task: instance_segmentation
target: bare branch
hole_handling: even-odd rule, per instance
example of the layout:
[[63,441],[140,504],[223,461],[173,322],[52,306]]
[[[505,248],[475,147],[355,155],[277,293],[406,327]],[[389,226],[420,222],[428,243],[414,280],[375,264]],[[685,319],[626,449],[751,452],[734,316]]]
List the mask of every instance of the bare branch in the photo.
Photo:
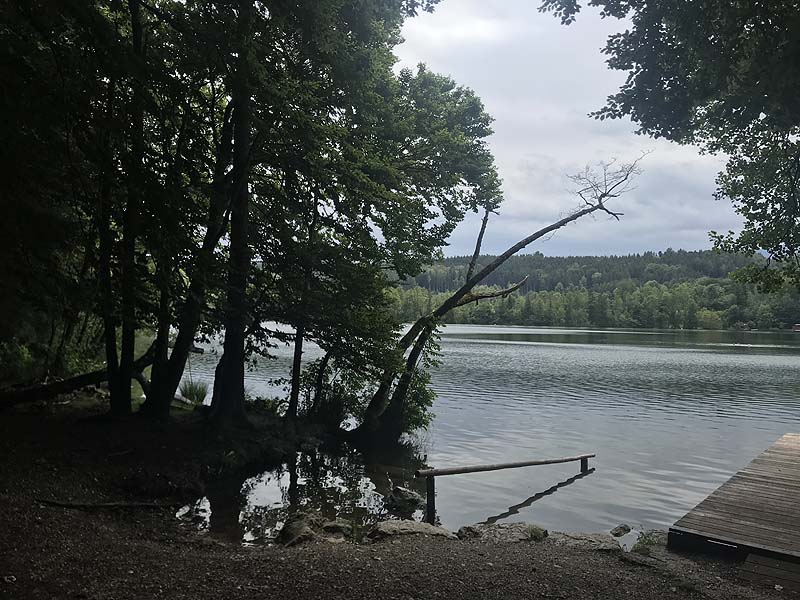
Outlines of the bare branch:
[[490,211],[486,207],[482,221],[481,228],[478,235],[473,255],[469,264],[466,276],[467,281],[472,277],[477,261],[479,257],[483,239],[487,225]]
[[639,165],[642,159],[651,152],[646,151],[638,158],[632,162],[617,166],[616,161],[602,162],[596,167],[587,166],[583,172],[568,177],[577,187],[573,192],[581,199],[583,207],[592,207],[609,215],[618,221],[622,213],[611,210],[605,204],[607,200],[616,198],[633,189],[632,179],[641,172]]
[[457,308],[480,300],[506,297],[523,286],[530,276],[526,276],[520,281],[507,288],[483,293],[470,293],[463,297],[456,305]]

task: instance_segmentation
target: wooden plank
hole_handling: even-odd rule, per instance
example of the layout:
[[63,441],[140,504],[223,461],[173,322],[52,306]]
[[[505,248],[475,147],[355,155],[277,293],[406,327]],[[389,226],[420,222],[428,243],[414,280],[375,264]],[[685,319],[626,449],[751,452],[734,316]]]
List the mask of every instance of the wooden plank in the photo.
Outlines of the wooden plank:
[[677,522],[682,523],[690,522],[696,525],[706,523],[709,529],[716,530],[724,530],[743,531],[751,535],[775,536],[777,540],[785,537],[795,542],[797,537],[797,532],[796,528],[786,529],[779,525],[775,526],[771,526],[764,522],[756,521],[750,521],[743,517],[734,517],[730,515],[719,515],[702,511],[694,511]]
[[714,493],[710,495],[699,504],[708,501],[726,501],[738,504],[741,502],[746,503],[755,503],[766,511],[770,511],[773,506],[777,510],[782,509],[789,514],[793,513],[800,509],[800,505],[794,500],[794,494],[787,495],[783,495],[772,493],[764,493],[756,488],[728,488],[722,493]]
[[740,528],[729,528],[713,527],[704,522],[688,521],[680,524],[679,528],[697,531],[702,528],[700,535],[717,542],[728,543],[748,549],[768,549],[777,553],[782,554],[795,552],[800,555],[796,550],[794,541],[785,539],[777,539],[772,536],[757,532],[756,533]]
[[742,498],[757,498],[762,501],[764,506],[768,506],[772,503],[784,505],[790,507],[796,505],[793,495],[782,494],[775,491],[774,486],[771,488],[764,486],[740,486],[739,485],[729,487],[724,490],[715,492],[709,495],[709,498],[741,497]]
[[724,519],[730,521],[741,521],[759,523],[790,533],[796,536],[800,535],[800,527],[797,526],[797,517],[781,515],[762,515],[758,511],[744,510],[733,512],[727,510],[721,511],[716,507],[712,505],[705,505],[702,507],[697,507],[692,514],[710,514],[714,518]]
[[705,499],[697,508],[701,507],[705,510],[710,510],[722,515],[727,514],[745,516],[751,518],[759,518],[767,522],[781,523],[786,528],[800,530],[800,509],[793,512],[783,512],[774,506],[770,507],[769,512],[765,511],[762,505],[755,501],[749,502],[744,500],[733,502],[727,499]]
[[680,521],[697,525],[706,525],[714,531],[729,531],[734,532],[741,531],[751,536],[760,536],[767,540],[783,541],[791,545],[797,542],[797,531],[788,531],[779,525],[773,525],[758,521],[749,520],[743,517],[722,516],[704,511],[694,510],[691,517]]
[[[764,559],[753,557],[744,572],[753,577],[769,577],[789,581],[800,580],[800,481],[800,434],[786,434],[778,440],[676,522],[671,531],[675,531],[678,537],[670,536],[677,544],[702,547],[711,543],[721,543],[770,554]],[[697,539],[680,539],[681,533]],[[789,558],[789,562],[776,560],[782,556]]]
[[791,556],[800,559],[800,551],[783,549],[779,550],[764,544],[760,541],[756,540],[739,538],[735,535],[727,535],[724,539],[693,528],[690,526],[679,526],[676,524],[669,530],[682,534],[686,534],[720,544],[726,544],[744,549],[751,549],[783,555]]
[[766,484],[781,485],[781,488],[794,493],[800,493],[800,482],[796,479],[773,472],[770,476],[762,476],[758,473],[741,472],[736,476],[738,481],[756,486]]
[[442,468],[419,469],[415,473],[415,477],[439,476],[490,471],[523,467],[556,464],[569,462],[582,461],[581,469],[589,458],[595,458],[597,454],[591,453],[576,456],[551,459],[543,459],[505,463]]

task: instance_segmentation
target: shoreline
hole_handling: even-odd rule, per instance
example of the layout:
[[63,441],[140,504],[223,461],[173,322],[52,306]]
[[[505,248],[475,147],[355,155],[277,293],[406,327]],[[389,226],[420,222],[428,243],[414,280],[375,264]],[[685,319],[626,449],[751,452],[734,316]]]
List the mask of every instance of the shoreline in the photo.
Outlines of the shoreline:
[[[0,596],[11,598],[251,598],[274,593],[286,598],[533,598],[760,598],[787,597],[785,593],[737,581],[735,562],[669,553],[657,542],[647,553],[600,550],[560,543],[555,533],[540,541],[503,542],[427,535],[389,535],[384,540],[358,544],[338,539],[336,544],[316,539],[289,547],[275,544],[247,546],[227,542],[176,518],[174,504],[202,492],[201,486],[214,477],[214,468],[245,469],[246,461],[191,454],[199,445],[198,424],[193,418],[179,419],[161,431],[143,423],[86,420],[93,408],[57,404],[41,415],[35,411],[6,411],[0,418],[0,448],[3,458],[0,474]],[[85,504],[130,503],[112,507],[69,508],[42,504],[41,499]],[[277,437],[263,444],[264,456],[278,457],[278,450],[291,445]],[[133,506],[134,501],[152,506]]]

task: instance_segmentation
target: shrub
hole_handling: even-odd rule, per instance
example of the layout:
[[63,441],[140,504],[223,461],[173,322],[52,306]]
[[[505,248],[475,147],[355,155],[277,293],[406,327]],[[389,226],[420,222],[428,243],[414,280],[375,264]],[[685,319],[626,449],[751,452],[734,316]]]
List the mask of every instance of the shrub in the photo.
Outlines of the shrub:
[[180,386],[180,392],[183,397],[195,404],[202,404],[207,396],[208,390],[208,384],[201,381],[195,381],[190,379],[182,382]]

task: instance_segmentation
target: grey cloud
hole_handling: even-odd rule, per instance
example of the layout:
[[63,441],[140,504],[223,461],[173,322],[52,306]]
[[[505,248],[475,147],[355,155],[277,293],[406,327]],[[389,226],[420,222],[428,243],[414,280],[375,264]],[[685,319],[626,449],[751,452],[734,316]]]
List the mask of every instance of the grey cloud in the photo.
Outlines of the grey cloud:
[[[603,19],[586,9],[575,24],[565,28],[551,15],[538,14],[537,3],[524,0],[485,2],[474,0],[444,0],[431,15],[425,14],[409,21],[404,28],[405,43],[398,48],[399,66],[412,66],[420,61],[477,91],[496,120],[490,141],[504,185],[505,203],[486,234],[485,251],[496,253],[577,206],[566,174],[577,172],[588,163],[615,158],[632,161],[645,149],[654,150],[643,162],[644,173],[637,181],[636,189],[620,200],[620,210],[626,213],[621,222],[608,223],[604,216],[570,225],[550,239],[528,248],[553,255],[626,253],[673,248],[697,249],[709,247],[707,231],[737,229],[741,224],[729,203],[713,201],[714,178],[722,163],[718,158],[699,155],[698,151],[634,134],[636,126],[628,121],[597,121],[587,116],[624,82],[624,74],[607,70],[601,50],[608,35],[623,28],[625,23]],[[453,233],[446,255],[470,253],[479,219],[473,214]]]

